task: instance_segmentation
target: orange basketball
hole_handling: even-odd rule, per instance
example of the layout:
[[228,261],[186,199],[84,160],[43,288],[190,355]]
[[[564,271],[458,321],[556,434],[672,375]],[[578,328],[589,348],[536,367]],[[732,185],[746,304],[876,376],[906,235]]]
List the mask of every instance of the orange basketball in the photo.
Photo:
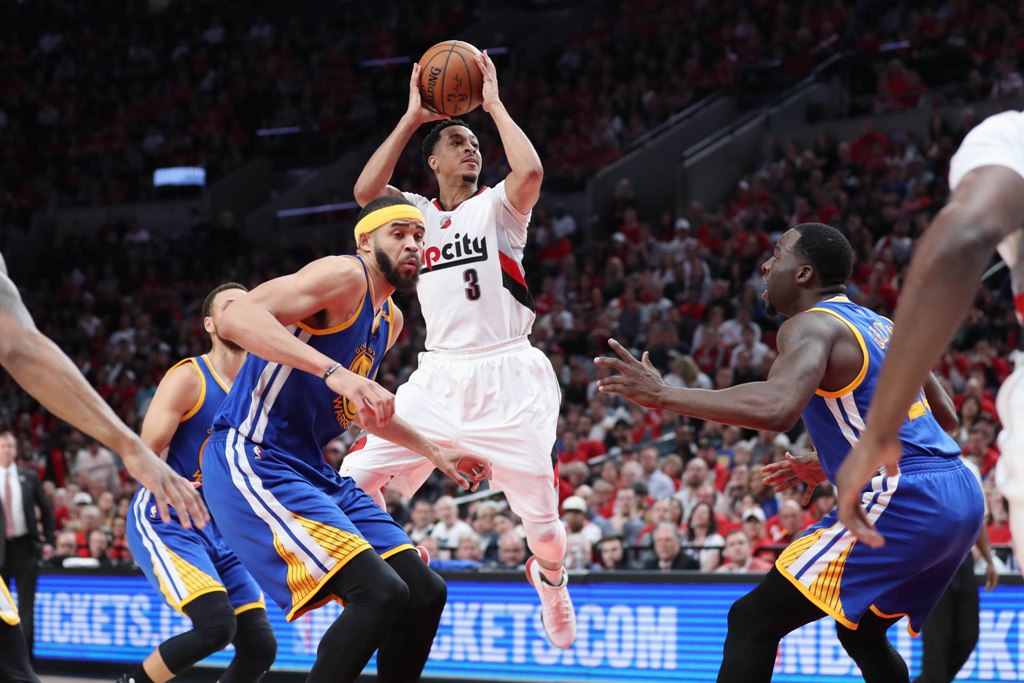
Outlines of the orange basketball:
[[480,51],[469,43],[455,40],[449,40],[437,44],[428,49],[418,62],[421,68],[419,86],[423,104],[429,109],[451,117],[456,117],[466,114],[482,104],[482,74],[475,60]]

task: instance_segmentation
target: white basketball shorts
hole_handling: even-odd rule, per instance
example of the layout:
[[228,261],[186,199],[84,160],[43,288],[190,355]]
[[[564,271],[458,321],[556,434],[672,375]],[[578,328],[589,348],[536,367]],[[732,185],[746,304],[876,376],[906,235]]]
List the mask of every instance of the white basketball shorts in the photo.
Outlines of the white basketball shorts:
[[[490,346],[464,351],[433,351],[420,354],[418,368],[396,392],[396,413],[426,437],[440,444],[459,447],[489,460],[492,471],[492,485],[505,493],[513,512],[526,521],[542,523],[558,520],[558,499],[552,459],[560,402],[560,388],[548,358],[524,337]],[[340,472],[371,488],[387,487],[411,498],[431,473],[434,465],[423,457],[371,434],[362,448],[349,453],[344,459]]]

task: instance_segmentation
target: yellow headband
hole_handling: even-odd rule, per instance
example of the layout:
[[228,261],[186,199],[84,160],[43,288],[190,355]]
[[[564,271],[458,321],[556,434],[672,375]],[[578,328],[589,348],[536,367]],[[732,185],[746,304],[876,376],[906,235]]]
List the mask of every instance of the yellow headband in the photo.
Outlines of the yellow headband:
[[407,220],[417,222],[421,225],[425,224],[425,219],[421,211],[414,206],[406,204],[398,204],[376,210],[368,214],[359,220],[354,230],[354,235],[358,244],[360,234],[368,234],[385,225],[397,220]]

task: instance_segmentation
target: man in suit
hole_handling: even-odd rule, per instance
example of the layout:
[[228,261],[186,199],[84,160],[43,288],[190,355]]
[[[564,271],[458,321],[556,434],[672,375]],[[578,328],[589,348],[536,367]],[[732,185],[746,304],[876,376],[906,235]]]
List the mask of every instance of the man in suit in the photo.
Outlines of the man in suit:
[[652,533],[653,539],[654,557],[649,558],[641,564],[641,569],[666,571],[677,570],[695,570],[700,568],[697,560],[682,550],[681,538],[677,527],[671,522],[659,522]]
[[54,518],[51,506],[35,472],[16,467],[17,441],[11,430],[1,430],[0,435],[0,518],[0,575],[9,588],[12,577],[17,585],[19,610],[29,651],[33,651],[34,601],[38,575],[38,565],[45,545],[52,545],[54,537]]

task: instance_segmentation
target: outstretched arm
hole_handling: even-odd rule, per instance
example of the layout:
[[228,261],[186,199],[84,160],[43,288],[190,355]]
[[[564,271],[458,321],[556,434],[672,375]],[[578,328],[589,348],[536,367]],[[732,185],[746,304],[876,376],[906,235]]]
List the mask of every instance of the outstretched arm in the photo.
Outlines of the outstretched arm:
[[485,50],[476,59],[484,77],[483,90],[483,107],[491,116],[498,130],[511,171],[505,181],[505,190],[509,200],[520,213],[525,214],[530,212],[539,199],[543,177],[543,167],[538,154],[527,136],[511,117],[500,100],[495,66]]
[[1024,217],[1024,178],[1010,169],[999,166],[983,166],[968,173],[957,188],[949,203],[938,215],[917,246],[895,315],[893,336],[875,390],[865,432],[845,460],[837,476],[839,518],[858,539],[873,547],[880,547],[884,541],[867,519],[860,504],[860,491],[882,464],[895,466],[902,454],[898,433],[919,388],[925,384],[930,369],[946,348],[974,298],[981,274],[1000,241],[1021,227]]
[[297,272],[265,282],[234,301],[224,311],[219,330],[220,336],[233,341],[251,353],[267,361],[284,365],[318,376],[322,376],[333,391],[350,399],[356,408],[358,423],[368,429],[385,425],[393,416],[394,396],[380,385],[343,367],[334,368],[336,361],[297,338],[287,327],[324,310],[349,318],[361,305],[366,294],[365,275],[357,260],[348,257],[330,256],[312,262]]
[[401,195],[401,190],[388,184],[401,154],[417,129],[425,123],[449,117],[428,110],[422,104],[418,85],[420,70],[419,64],[414,64],[410,80],[409,101],[407,110],[400,120],[397,126],[370,158],[357,180],[353,191],[356,202],[361,206],[384,194],[391,195]]
[[442,446],[428,439],[397,415],[385,426],[377,428],[363,428],[367,431],[425,457],[436,467],[465,490],[476,491],[480,481],[491,476],[490,465],[486,459],[461,449]]
[[832,347],[833,333],[826,318],[818,315],[797,315],[782,325],[777,338],[779,352],[766,381],[743,384],[720,390],[706,390],[669,387],[644,353],[640,363],[615,340],[608,341],[620,358],[596,358],[595,363],[618,370],[619,374],[599,380],[599,390],[605,393],[620,393],[636,403],[702,419],[725,423],[753,429],[762,429],[780,432],[792,428],[823,379]]
[[201,499],[189,482],[175,473],[142,443],[140,438],[129,429],[88,383],[71,360],[48,338],[37,329],[21,298],[17,288],[7,275],[5,264],[0,259],[0,362],[17,383],[53,414],[117,452],[122,458],[129,473],[154,494],[163,520],[170,522],[167,504],[173,504],[183,525],[188,528],[193,520],[201,527],[209,517]]

